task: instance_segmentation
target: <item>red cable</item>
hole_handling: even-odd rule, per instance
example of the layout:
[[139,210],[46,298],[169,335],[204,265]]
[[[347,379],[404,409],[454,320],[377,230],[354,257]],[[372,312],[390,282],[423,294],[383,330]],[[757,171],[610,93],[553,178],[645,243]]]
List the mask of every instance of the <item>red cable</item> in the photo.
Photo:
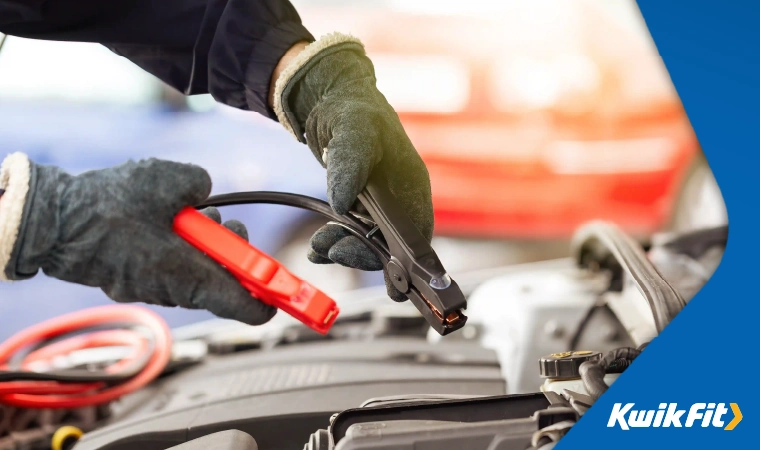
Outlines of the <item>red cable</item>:
[[[33,326],[13,336],[0,345],[0,366],[7,364],[14,354],[21,349],[40,341],[82,329],[110,324],[122,324],[126,322],[142,325],[151,330],[154,336],[154,350],[149,360],[141,372],[122,384],[104,388],[105,383],[65,383],[32,381],[0,383],[0,403],[27,408],[62,408],[69,409],[106,403],[143,387],[157,377],[162,372],[169,360],[171,353],[171,333],[165,322],[156,314],[146,309],[131,305],[110,305],[71,313]],[[62,350],[72,350],[82,348],[73,346],[74,342],[83,345],[96,342],[124,342],[124,336],[101,334],[90,339],[74,337],[53,345]],[[36,358],[49,357],[51,353],[40,349],[27,356]],[[109,373],[123,366],[120,362],[109,367]],[[130,356],[124,366],[132,362]]]
[[[43,395],[54,394],[79,394],[103,387],[105,383],[91,383],[87,384],[61,383],[46,381],[16,381],[12,382],[4,382],[0,383],[0,395],[25,394]],[[5,402],[0,399],[0,403]]]

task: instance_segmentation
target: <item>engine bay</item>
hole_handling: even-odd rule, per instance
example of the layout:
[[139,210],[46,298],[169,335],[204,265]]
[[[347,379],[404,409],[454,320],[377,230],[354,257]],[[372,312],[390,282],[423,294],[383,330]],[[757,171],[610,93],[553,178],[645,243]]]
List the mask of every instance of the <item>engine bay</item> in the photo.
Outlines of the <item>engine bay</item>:
[[435,448],[440,449],[550,449],[633,360],[708,279],[720,261],[727,240],[726,226],[682,235],[659,236],[643,246],[609,224],[593,224],[577,233],[571,258],[480,271],[456,277],[468,300],[468,322],[463,328],[444,337],[432,331],[423,317],[411,304],[388,302],[383,289],[364,289],[339,298],[343,314],[325,337],[283,315],[258,328],[220,319],[173,330],[172,361],[160,378],[143,388],[109,404],[69,410],[33,410],[0,405],[0,449],[50,448],[50,436],[69,426],[87,433],[62,440],[59,448],[82,450],[107,449],[266,449],[325,450]]

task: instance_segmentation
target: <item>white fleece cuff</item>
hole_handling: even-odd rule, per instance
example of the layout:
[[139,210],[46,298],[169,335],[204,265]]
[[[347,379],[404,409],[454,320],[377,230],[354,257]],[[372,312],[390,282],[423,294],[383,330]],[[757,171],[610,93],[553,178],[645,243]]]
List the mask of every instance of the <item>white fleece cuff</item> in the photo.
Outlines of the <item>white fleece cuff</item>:
[[31,164],[27,156],[21,153],[14,153],[7,156],[0,167],[0,189],[6,190],[0,199],[0,280],[7,281],[5,270],[8,264],[19,233],[26,199],[29,189]]
[[304,48],[286,67],[275,82],[274,105],[274,110],[280,122],[288,132],[298,139],[294,130],[284,110],[282,103],[282,94],[284,89],[295,74],[313,57],[322,51],[332,46],[345,43],[355,43],[362,45],[361,41],[356,37],[349,35],[335,32],[324,36]]

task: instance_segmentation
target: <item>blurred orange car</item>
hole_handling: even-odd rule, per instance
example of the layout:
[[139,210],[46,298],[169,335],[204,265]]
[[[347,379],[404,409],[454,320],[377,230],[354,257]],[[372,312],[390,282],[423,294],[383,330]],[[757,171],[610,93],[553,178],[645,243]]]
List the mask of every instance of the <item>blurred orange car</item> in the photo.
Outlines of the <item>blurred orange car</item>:
[[633,234],[647,234],[665,228],[674,217],[677,200],[689,174],[700,160],[700,148],[675,90],[640,15],[633,1],[493,1],[443,2],[416,0],[358,1],[295,0],[305,25],[317,36],[335,30],[346,30],[361,38],[375,64],[379,88],[398,111],[407,132],[429,167],[433,189],[437,235],[519,238],[561,238],[569,236],[577,226],[593,218],[614,221]]

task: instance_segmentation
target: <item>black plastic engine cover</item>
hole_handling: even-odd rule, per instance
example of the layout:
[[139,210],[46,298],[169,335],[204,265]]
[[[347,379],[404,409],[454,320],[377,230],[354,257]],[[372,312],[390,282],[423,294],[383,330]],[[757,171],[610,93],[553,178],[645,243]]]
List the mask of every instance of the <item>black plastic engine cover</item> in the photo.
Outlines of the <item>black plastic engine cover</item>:
[[474,343],[457,341],[432,345],[418,338],[388,338],[366,341],[331,341],[287,346],[267,351],[255,351],[229,356],[211,358],[199,366],[166,378],[118,402],[110,425],[88,434],[75,446],[75,450],[118,449],[162,450],[214,432],[236,428],[253,436],[261,450],[287,449],[301,450],[312,432],[328,426],[331,415],[346,409],[357,407],[369,398],[413,394],[504,395],[506,389],[495,354]]

